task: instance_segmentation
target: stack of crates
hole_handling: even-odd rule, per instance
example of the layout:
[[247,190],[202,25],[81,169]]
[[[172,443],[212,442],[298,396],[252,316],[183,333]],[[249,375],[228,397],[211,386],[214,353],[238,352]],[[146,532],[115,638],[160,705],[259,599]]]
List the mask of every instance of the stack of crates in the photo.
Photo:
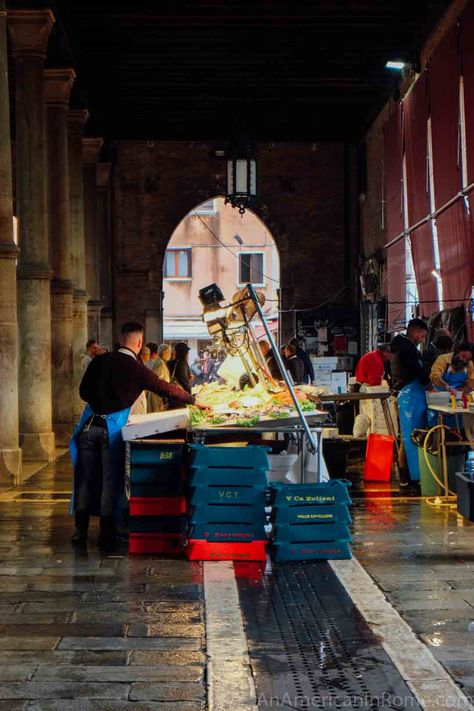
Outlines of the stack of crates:
[[313,560],[346,559],[351,557],[350,546],[351,537],[348,526],[351,522],[348,506],[351,502],[347,488],[349,482],[342,480],[333,480],[326,483],[302,484],[291,484],[271,483],[272,512],[272,539],[271,550],[273,559],[277,562],[288,561]]
[[143,554],[154,553],[172,555],[182,553],[186,518],[186,499],[184,495],[184,466],[185,444],[155,440],[137,440],[130,442],[129,459],[130,493],[129,552],[133,554]]
[[268,458],[266,449],[258,446],[236,447],[218,447],[194,445],[191,449],[189,512],[187,555],[190,560],[233,560],[256,561],[266,560],[266,501]]

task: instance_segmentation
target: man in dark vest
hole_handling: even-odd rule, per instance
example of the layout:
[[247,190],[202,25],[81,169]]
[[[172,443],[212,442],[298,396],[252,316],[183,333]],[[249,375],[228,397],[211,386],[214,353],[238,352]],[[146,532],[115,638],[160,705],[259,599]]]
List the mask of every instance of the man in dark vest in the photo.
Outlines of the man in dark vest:
[[80,396],[87,404],[71,442],[71,454],[74,467],[74,487],[73,506],[76,528],[71,542],[78,544],[86,544],[90,514],[100,516],[101,537],[100,544],[109,550],[117,546],[116,523],[122,511],[124,502],[124,445],[121,435],[121,428],[127,423],[132,405],[144,390],[180,402],[184,405],[193,404],[202,409],[206,409],[204,405],[196,402],[194,396],[177,386],[160,379],[138,359],[143,343],[143,327],[137,323],[125,323],[121,329],[120,346],[118,350],[95,357],[85,371],[80,387]]

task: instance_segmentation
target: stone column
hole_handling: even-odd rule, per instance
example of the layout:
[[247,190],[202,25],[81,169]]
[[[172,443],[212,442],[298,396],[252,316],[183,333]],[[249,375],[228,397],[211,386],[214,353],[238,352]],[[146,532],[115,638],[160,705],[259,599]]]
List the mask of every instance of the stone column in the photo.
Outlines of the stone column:
[[68,157],[67,114],[70,91],[76,76],[73,69],[45,69],[46,137],[48,181],[47,185],[48,201],[48,226],[50,253],[53,276],[51,287],[52,411],[53,427],[58,445],[66,445],[71,435],[74,421],[73,404],[73,294],[70,231],[69,182]]
[[17,334],[16,262],[18,250],[13,238],[13,216],[9,97],[7,56],[6,15],[5,0],[0,0],[0,374],[0,399],[2,415],[2,422],[0,428],[0,484],[20,483],[21,479],[22,463],[21,451],[19,447],[18,411],[18,359]]
[[49,264],[46,185],[44,105],[44,83],[43,70],[49,36],[54,22],[54,17],[50,9],[36,10],[8,10],[8,25],[16,72],[16,149],[17,203],[20,255],[18,270],[18,312],[20,357],[19,378],[20,439],[24,460],[51,461],[55,454],[55,440],[52,428],[51,375],[51,324],[50,291],[51,269]]
[[100,258],[100,298],[102,305],[100,317],[101,343],[112,350],[113,344],[113,333],[112,284],[112,254],[110,212],[110,193],[109,188],[111,167],[111,163],[98,163],[97,170],[96,215],[97,231],[97,239],[99,244]]
[[84,197],[84,217],[86,252],[86,283],[90,299],[88,303],[88,329],[89,337],[100,341],[100,314],[101,310],[100,289],[100,247],[96,231],[97,218],[96,191],[96,183],[97,167],[103,142],[102,138],[83,138],[83,157]]
[[89,115],[86,109],[69,110],[67,117],[68,133],[69,190],[70,202],[70,229],[72,264],[72,277],[74,286],[73,301],[73,384],[74,396],[73,400],[74,418],[77,420],[84,406],[79,394],[79,387],[82,377],[82,361],[85,355],[85,346],[88,339],[87,318],[87,303],[89,299],[86,289],[85,247],[82,152],[82,138],[85,124]]

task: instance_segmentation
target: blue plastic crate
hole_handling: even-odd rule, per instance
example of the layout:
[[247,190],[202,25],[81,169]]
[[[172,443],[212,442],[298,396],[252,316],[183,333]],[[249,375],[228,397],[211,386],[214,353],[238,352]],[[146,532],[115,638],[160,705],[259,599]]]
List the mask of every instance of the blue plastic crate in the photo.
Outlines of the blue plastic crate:
[[312,543],[295,543],[275,542],[270,545],[270,554],[275,562],[297,561],[308,560],[327,560],[350,559],[352,556],[349,542],[342,540],[330,541]]
[[275,524],[273,532],[273,538],[275,542],[289,542],[294,543],[338,540],[351,541],[350,531],[346,523],[320,523],[318,524]]
[[175,497],[183,495],[184,488],[182,479],[175,475],[168,480],[148,481],[149,482],[137,483],[131,480],[130,487],[131,496],[141,498],[146,497],[150,497],[154,498],[159,497]]
[[231,486],[223,485],[221,486],[204,486],[192,487],[190,495],[190,504],[193,506],[204,504],[235,505],[252,505],[265,507],[266,503],[266,486]]
[[348,507],[344,504],[337,503],[332,505],[304,506],[277,506],[273,507],[272,516],[272,521],[276,524],[312,524],[316,523],[321,524],[338,522],[347,524],[352,522]]
[[193,539],[205,540],[213,542],[248,542],[256,540],[268,540],[263,523],[229,523],[225,524],[221,523],[210,523],[198,522],[189,524],[188,534],[188,538]]
[[182,480],[182,473],[181,469],[158,467],[158,468],[153,465],[136,465],[130,468],[130,479],[131,483],[139,484],[156,483],[164,483]]
[[181,444],[165,443],[157,443],[133,442],[130,443],[130,465],[132,469],[134,465],[151,465],[156,468],[165,468],[179,470],[183,464],[185,449],[185,445]]
[[224,505],[202,504],[195,507],[190,513],[189,517],[192,523],[198,522],[217,523],[265,523],[266,519],[264,507],[258,506]]
[[266,469],[262,468],[211,468],[204,466],[192,466],[189,479],[191,486],[262,486],[267,487],[267,482]]
[[333,504],[337,503],[344,504],[349,504],[351,501],[348,491],[348,486],[351,483],[344,480],[332,480],[328,482],[309,484],[282,484],[278,482],[271,482],[270,487],[272,504],[276,506],[309,506]]
[[249,445],[245,447],[215,447],[203,445],[190,445],[191,455],[192,455],[191,466],[204,466],[212,468],[240,468],[247,469],[259,468],[269,469],[268,452],[268,448],[255,445]]

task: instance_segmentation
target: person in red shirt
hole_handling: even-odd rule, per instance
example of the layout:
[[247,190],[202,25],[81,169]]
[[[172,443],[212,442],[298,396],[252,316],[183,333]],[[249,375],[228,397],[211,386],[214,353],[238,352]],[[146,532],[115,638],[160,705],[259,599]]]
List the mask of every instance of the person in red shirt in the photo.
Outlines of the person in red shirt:
[[356,378],[358,383],[372,386],[381,385],[384,377],[386,365],[390,360],[390,354],[389,345],[383,344],[378,346],[377,350],[369,352],[363,355],[359,361],[356,368]]

